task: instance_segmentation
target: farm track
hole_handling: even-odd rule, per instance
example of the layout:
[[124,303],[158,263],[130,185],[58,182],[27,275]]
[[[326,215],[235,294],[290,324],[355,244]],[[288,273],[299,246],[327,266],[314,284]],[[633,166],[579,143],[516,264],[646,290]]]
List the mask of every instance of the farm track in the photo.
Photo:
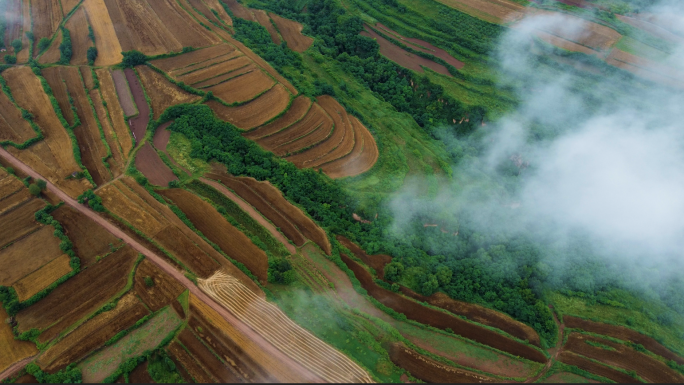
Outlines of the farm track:
[[[179,271],[173,267],[161,257],[154,253],[94,212],[79,204],[73,199],[50,182],[47,182],[47,188],[61,199],[68,205],[73,207],[84,214],[116,236],[147,257],[165,272],[177,280],[195,296],[219,314],[229,323],[256,343],[265,351],[281,361],[293,370],[301,373],[311,382],[322,382],[321,378],[282,352],[264,338],[238,319],[231,313],[197,287]],[[0,147],[0,156],[4,158],[16,168],[38,179],[46,179],[13,156],[4,149]]]

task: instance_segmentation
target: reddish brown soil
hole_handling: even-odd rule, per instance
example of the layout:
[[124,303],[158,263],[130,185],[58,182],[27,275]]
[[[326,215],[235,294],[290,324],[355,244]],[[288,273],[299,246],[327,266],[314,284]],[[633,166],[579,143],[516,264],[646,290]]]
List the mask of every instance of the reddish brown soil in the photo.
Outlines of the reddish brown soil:
[[210,240],[215,243],[229,256],[237,261],[243,263],[263,284],[268,280],[268,258],[265,252],[252,243],[250,239],[226,220],[216,209],[196,195],[183,189],[158,190],[157,192],[177,205],[194,225],[201,232]]
[[310,134],[321,126],[325,121],[332,125],[332,120],[322,108],[315,102],[304,118],[284,129],[274,134],[257,140],[257,143],[267,150],[272,151],[276,151],[281,146]]
[[132,116],[137,115],[138,112],[128,83],[124,72],[120,70],[112,70],[110,72],[112,81],[113,81],[119,102],[120,105],[123,111],[126,116]]
[[3,91],[0,95],[0,114],[3,118],[0,122],[0,141],[9,140],[13,141],[16,143],[21,143],[36,135],[27,121],[23,119],[20,111],[12,102]]
[[429,68],[443,75],[451,76],[448,70],[445,66],[409,52],[400,47],[395,45],[388,40],[384,38],[368,27],[360,33],[364,36],[376,39],[380,46],[380,53],[384,56],[402,66],[420,73],[424,73],[424,69],[421,66]]
[[11,47],[11,43],[14,39],[21,38],[22,17],[20,16],[22,12],[22,0],[9,0],[5,2],[5,14],[6,26],[4,38],[4,45],[7,49],[7,52],[0,53],[0,57],[4,57],[5,54],[10,54],[12,50]]
[[15,209],[5,213],[0,216],[0,248],[38,229],[42,225],[35,221],[35,212],[44,207],[45,203],[39,199],[28,200],[28,201]]
[[319,144],[330,138],[334,132],[332,119],[326,115],[326,118],[316,129],[305,136],[286,144],[281,145],[273,150],[274,153],[279,156],[287,156],[290,154],[296,154],[302,151],[310,152],[307,149],[311,148],[312,152],[316,153],[315,147]]
[[41,71],[43,76],[47,81],[51,88],[65,119],[69,125],[74,125],[74,117],[73,112],[69,103],[66,83],[63,80],[61,72],[62,67],[55,66],[53,67],[49,67]]
[[[136,292],[141,299],[152,311],[156,311],[173,302],[177,302],[176,298],[184,291],[184,287],[176,280],[164,272],[158,267],[148,260],[144,260],[138,267],[135,276],[134,287]],[[149,277],[155,284],[151,287],[147,286],[144,278]]]
[[38,383],[37,379],[33,376],[29,374],[24,374],[24,375],[15,380],[14,383],[23,383],[36,384]]
[[129,375],[129,383],[144,384],[154,383],[147,369],[148,367],[148,362],[146,361],[136,367]]
[[219,37],[213,34],[198,23],[186,12],[183,9],[179,3],[175,1],[149,1],[149,5],[173,35],[183,47],[190,46],[197,48],[204,47],[214,44],[221,43]]
[[8,212],[29,200],[33,197],[27,189],[23,189],[19,191],[8,196],[0,201],[0,214]]
[[365,264],[374,269],[380,279],[384,279],[384,269],[385,265],[391,262],[392,258],[391,256],[383,254],[377,255],[368,255],[365,251],[355,244],[346,238],[340,235],[337,235],[336,238],[342,245],[351,251],[354,255],[362,260]]
[[163,76],[146,65],[135,66],[142,83],[150,99],[154,119],[158,119],[165,110],[171,106],[179,104],[192,103],[200,99],[201,97],[185,91],[170,82]]
[[[180,230],[176,227],[172,226],[168,226],[156,235],[153,239],[173,255],[191,271],[201,278],[205,278],[211,276],[221,265],[200,249]],[[225,257],[218,255],[225,260]]]
[[243,134],[248,139],[254,140],[274,134],[288,127],[303,118],[308,112],[312,104],[311,100],[305,96],[299,96],[294,100],[286,113],[274,121]]
[[250,10],[241,4],[236,0],[222,0],[229,8],[234,15],[236,17],[256,22],[254,16],[250,11]]
[[586,371],[609,379],[619,383],[635,383],[639,382],[635,378],[611,368],[591,361],[583,357],[567,351],[563,351],[559,356],[558,360],[566,364],[576,366],[581,369]]
[[242,52],[256,63],[265,71],[269,73],[279,83],[283,84],[289,90],[291,94],[296,96],[298,94],[298,90],[286,79],[281,75],[262,58],[253,52],[243,44],[235,39],[229,38],[228,42],[234,45]]
[[191,175],[191,172],[179,165],[167,151],[167,146],[170,138],[171,132],[167,128],[174,122],[170,121],[158,126],[153,137],[153,144],[156,149],[166,154],[169,159],[175,166],[184,171],[187,175]]
[[149,143],[145,143],[138,152],[135,159],[136,168],[141,171],[144,176],[148,179],[150,183],[160,186],[167,186],[170,181],[178,180],[169,167],[165,164],[157,153]]
[[191,330],[187,328],[180,333],[179,338],[180,341],[197,360],[203,364],[207,371],[221,382],[226,383],[236,383],[240,382],[240,378],[230,370],[220,361],[216,357],[213,352],[209,350],[206,346],[199,341]]
[[88,48],[94,45],[88,34],[89,34],[88,26],[89,26],[85,11],[85,7],[81,7],[70,17],[65,26],[70,32],[73,53],[70,63],[72,65],[84,65],[88,63],[87,56],[87,52]]
[[297,52],[303,52],[309,48],[313,43],[314,39],[310,37],[306,36],[301,33],[303,26],[298,22],[284,18],[270,12],[269,15],[275,23],[283,38],[286,41],[289,48]]
[[401,40],[408,46],[423,52],[429,53],[444,60],[449,64],[460,70],[465,65],[466,64],[456,59],[444,50],[422,40],[414,38],[409,38],[405,37],[386,26],[378,22],[375,27],[378,28],[385,34],[389,33],[390,37]]
[[648,350],[669,360],[673,360],[679,364],[684,366],[684,359],[678,356],[650,337],[644,335],[636,331],[623,326],[618,326],[586,320],[578,317],[564,315],[563,320],[566,326],[570,328],[578,328],[590,332],[604,335],[642,345]]
[[199,89],[203,90],[207,88],[213,87],[251,73],[255,71],[258,71],[258,67],[254,64],[248,62],[240,67],[223,74],[217,76],[213,76],[210,78],[193,84],[192,86]]
[[375,140],[372,135],[368,130],[356,117],[349,115],[350,120],[354,128],[355,144],[352,152],[343,157],[321,165],[321,169],[330,177],[334,179],[339,178],[358,175],[371,169],[378,159],[379,153]]
[[213,92],[215,96],[230,104],[247,102],[253,99],[259,95],[269,90],[275,83],[273,79],[260,70],[256,70],[228,81],[205,89]]
[[213,383],[218,382],[210,376],[206,371],[186,350],[183,346],[176,341],[174,341],[169,346],[168,351],[171,358],[177,366],[178,368],[183,369],[184,372],[188,373],[188,377],[193,378],[195,383]]
[[220,61],[216,63],[207,62],[205,66],[204,62],[186,69],[179,70],[175,77],[179,81],[194,86],[199,83],[236,70],[245,67],[253,62],[245,56],[240,56],[229,59],[231,60]]
[[8,246],[0,251],[0,285],[6,286],[10,286],[26,276],[39,269],[46,264],[61,256],[63,253],[59,246],[60,240],[54,236],[52,227],[42,227],[37,231]]
[[133,69],[127,67],[124,71],[129,86],[139,113],[136,117],[132,118],[129,123],[135,139],[139,141],[144,137],[149,120],[150,108],[146,101],[143,89]]
[[230,123],[241,129],[246,130],[259,126],[272,119],[282,112],[287,108],[290,101],[290,94],[283,85],[277,84],[273,88],[256,99],[243,105],[236,107],[228,107],[217,101],[213,100],[206,103],[220,119]]
[[271,37],[273,43],[277,45],[281,45],[281,39],[279,34],[268,15],[264,10],[257,9],[253,9],[252,12],[258,23],[268,30],[268,32]]
[[390,359],[398,366],[409,371],[414,377],[429,383],[483,383],[498,382],[497,380],[472,372],[445,365],[405,347],[402,343],[391,343],[389,351]]
[[[684,382],[684,376],[670,368],[662,362],[634,350],[624,345],[615,343],[606,339],[589,336],[577,333],[571,333],[564,348],[566,350],[601,362],[609,365],[627,370],[635,370],[639,376],[650,382],[661,383],[680,383]],[[608,346],[615,350],[609,350],[593,346],[586,342],[586,340]]]
[[222,44],[198,50],[181,55],[168,58],[154,60],[150,63],[166,72],[180,69],[198,63],[204,62],[229,53],[235,51],[235,48],[226,44]]
[[429,308],[391,291],[385,289],[379,286],[373,281],[373,277],[362,266],[345,255],[341,254],[342,259],[360,281],[363,288],[367,290],[369,294],[380,302],[398,312],[405,314],[408,318],[427,325],[442,329],[451,328],[455,333],[472,340],[529,360],[546,364],[547,358],[543,353],[531,347],[509,339],[498,333],[437,310]]

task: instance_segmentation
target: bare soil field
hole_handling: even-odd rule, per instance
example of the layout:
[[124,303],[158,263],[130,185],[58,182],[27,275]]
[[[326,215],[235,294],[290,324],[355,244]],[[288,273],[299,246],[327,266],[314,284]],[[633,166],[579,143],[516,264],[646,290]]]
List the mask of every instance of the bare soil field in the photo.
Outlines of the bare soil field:
[[260,70],[256,70],[244,75],[220,84],[207,88],[208,91],[212,91],[215,96],[230,104],[250,101],[256,97],[272,88],[276,83],[268,76]]
[[[59,0],[45,0],[41,1],[31,1],[31,14],[33,23],[34,43],[34,55],[38,54],[38,42],[41,38],[46,37],[50,38],[57,30],[63,16]],[[24,49],[28,49],[27,45]]]
[[284,18],[272,13],[268,14],[275,23],[283,38],[286,41],[289,48],[297,52],[303,52],[310,47],[314,40],[313,38],[306,36],[301,33],[303,26],[298,22]]
[[17,192],[10,195],[0,200],[0,214],[4,213],[9,212],[13,209],[30,200],[33,197],[27,189],[22,189]]
[[204,0],[188,0],[188,2],[196,11],[200,13],[207,19],[214,22],[218,23],[218,19],[210,10],[203,1]]
[[[176,299],[185,289],[179,282],[161,270],[161,269],[151,262],[144,260],[138,267],[135,276],[134,288],[136,292],[141,299],[152,311],[156,311],[176,300]],[[149,287],[146,282],[146,277],[148,277],[153,281],[153,286]]]
[[134,100],[138,113],[136,117],[129,120],[129,124],[133,133],[134,138],[138,141],[144,137],[149,121],[150,108],[145,97],[145,93],[134,70],[130,68],[126,68],[124,73]]
[[193,87],[200,89],[205,89],[210,87],[219,85],[223,83],[227,82],[255,71],[259,71],[258,67],[254,64],[249,64],[224,74],[210,78],[208,80],[193,84]]
[[80,0],[60,0],[61,2],[63,14],[65,16],[77,5],[80,3]]
[[33,376],[29,374],[24,374],[24,375],[15,380],[14,383],[27,383],[34,384],[38,383],[37,379]]
[[[5,24],[4,46],[10,48],[12,41],[18,38],[21,38],[22,18],[22,0],[6,0],[4,6],[6,26]],[[3,53],[0,53],[0,58],[4,58],[5,54],[10,54],[9,50]]]
[[472,383],[476,382],[481,383],[498,382],[498,380],[473,372],[445,365],[405,347],[403,343],[392,343],[389,350],[390,359],[398,366],[409,371],[415,377],[426,382],[433,383]]
[[169,167],[165,164],[157,153],[149,143],[145,143],[141,149],[138,152],[135,159],[136,168],[142,172],[148,179],[150,183],[161,186],[167,186],[170,181],[178,180]]
[[227,107],[220,103],[213,100],[206,103],[220,119],[230,123],[243,130],[248,130],[261,125],[279,115],[287,108],[290,101],[290,95],[286,88],[280,84],[276,84],[273,88],[254,100],[250,102],[237,107]]
[[0,92],[0,141],[9,140],[13,141],[16,143],[22,143],[31,138],[37,136],[27,121],[23,119],[20,111],[10,100],[4,92]]
[[201,277],[205,277],[209,276],[215,271],[221,267],[220,262],[225,261],[224,263],[230,264],[231,263],[219,254],[215,259],[202,250],[179,229],[174,226],[168,226],[153,238],[155,240],[174,255],[194,273]]
[[66,73],[65,67],[59,66],[52,66],[42,70],[43,77],[46,79],[52,90],[54,96],[57,101],[63,116],[69,125],[73,126],[75,119],[69,100],[69,95],[63,73],[62,72]]
[[[565,350],[596,360],[609,365],[627,370],[634,370],[641,377],[650,382],[659,383],[680,383],[684,382],[684,376],[671,369],[664,363],[624,345],[612,342],[606,339],[589,336],[577,333],[571,333],[564,347]],[[604,345],[613,348],[610,350],[590,345],[587,341]]]
[[395,31],[380,23],[378,23],[374,26],[383,32],[388,34],[392,37],[400,40],[408,46],[421,51],[432,54],[444,60],[451,65],[458,69],[460,69],[466,64],[451,56],[448,52],[425,41],[418,39],[405,37]]
[[272,22],[270,17],[264,10],[258,9],[253,9],[249,11],[251,11],[255,18],[258,23],[262,26],[267,29],[268,32],[271,37],[273,43],[277,45],[281,44],[281,38],[278,31]]
[[318,103],[314,103],[304,118],[284,129],[274,134],[257,140],[257,143],[267,150],[273,151],[280,146],[307,135],[314,131],[324,123],[332,124],[332,120]]
[[153,144],[154,148],[165,153],[171,162],[177,167],[183,170],[187,175],[193,174],[185,168],[179,165],[167,150],[168,143],[172,132],[167,129],[172,122],[168,122],[163,124],[156,128],[153,138]]
[[4,307],[0,306],[0,317],[3,321],[0,325],[0,373],[4,372],[7,369],[14,364],[22,360],[32,356],[38,353],[36,346],[33,342],[16,340],[12,331],[12,326],[4,322],[8,317]]
[[[201,63],[196,66],[189,67],[178,72],[176,76],[177,80],[181,81],[187,84],[193,85],[218,76],[246,66],[253,62],[245,56],[240,56],[227,60],[217,62],[213,64],[209,63]],[[231,54],[227,55],[228,56],[234,56]]]
[[307,96],[299,96],[293,100],[287,112],[272,122],[249,131],[242,135],[249,139],[255,140],[274,134],[286,128],[302,119],[308,112],[312,105],[312,101]]
[[171,358],[178,367],[184,369],[194,381],[190,382],[203,383],[214,383],[218,381],[211,377],[206,371],[188,352],[178,341],[174,341],[168,346],[168,351]]
[[288,156],[291,154],[297,154],[301,152],[311,152],[310,158],[316,157],[317,151],[313,148],[330,139],[334,132],[333,120],[326,114],[327,119],[326,119],[313,131],[306,135],[288,143],[286,143],[274,149],[273,152],[279,156]]
[[[123,150],[116,132],[113,127],[106,107],[100,93],[100,89],[90,90],[89,96],[93,102],[94,108],[103,130],[106,142],[108,143],[112,156],[106,160],[109,165],[109,170],[114,178],[115,178],[122,174],[126,161],[122,152]],[[130,143],[130,134],[128,134],[127,128],[125,127],[124,135],[126,135],[123,140],[128,140]],[[125,125],[122,115],[120,115],[121,124]]]
[[626,374],[611,368],[607,366],[596,363],[586,358],[568,351],[562,351],[558,358],[559,361],[569,365],[573,365],[583,370],[609,379],[619,383],[634,383],[638,382],[636,379]]
[[[229,323],[214,310],[199,300],[194,296],[190,294],[190,309],[194,318],[202,321],[206,326],[205,331],[216,337],[213,347],[218,346],[214,349],[224,357],[228,356],[225,349],[229,350],[238,357],[243,364],[242,368],[245,373],[249,375],[249,370],[254,373],[254,382],[260,378],[261,369],[266,372],[270,381],[274,380],[286,383],[296,383],[306,381],[305,377],[258,346],[253,340]],[[220,349],[218,345],[224,345]]]
[[299,247],[307,241],[294,224],[289,221],[281,212],[274,207],[264,198],[246,185],[238,179],[222,174],[212,173],[207,175],[207,178],[220,181],[222,184],[231,189],[241,198],[252,206],[280,229],[287,238],[293,241]]
[[190,103],[200,100],[200,96],[191,94],[181,89],[170,82],[160,74],[144,65],[136,67],[141,80],[142,84],[151,100],[152,108],[154,119],[158,119],[163,112],[169,107],[177,104]]
[[196,64],[211,60],[217,57],[228,54],[235,51],[235,47],[227,44],[221,44],[201,49],[180,55],[167,58],[152,60],[151,64],[167,73],[180,70],[190,66]]
[[360,265],[342,253],[342,259],[360,281],[363,288],[367,290],[369,294],[385,305],[400,313],[404,313],[408,318],[427,325],[442,329],[451,328],[455,333],[472,340],[535,362],[546,363],[547,359],[543,353],[531,347],[510,339],[498,333],[437,310],[431,309],[391,291],[385,289],[379,286],[373,281],[373,277]]
[[26,237],[1,250],[0,251],[0,285],[9,286],[58,257],[63,253],[59,247],[60,240],[53,235],[54,229],[50,226],[46,226]]
[[[89,24],[86,17],[85,8],[81,7],[70,17],[65,26],[70,32],[70,35],[72,43],[72,58],[70,62],[71,65],[84,65],[88,63],[87,56],[87,52],[88,48],[94,45],[92,40],[88,37],[89,31]],[[99,23],[99,20],[94,21]]]
[[230,370],[220,361],[216,357],[212,351],[199,341],[190,329],[186,328],[179,335],[179,341],[186,347],[190,354],[196,358],[213,377],[219,380],[218,382],[225,383],[236,383],[240,382],[240,378]]
[[356,117],[349,115],[349,118],[354,128],[355,140],[354,148],[351,153],[343,157],[322,165],[321,168],[328,176],[334,179],[339,178],[358,175],[370,170],[378,159],[379,154],[375,140],[372,135],[368,130]]
[[98,190],[97,194],[102,198],[104,206],[113,213],[127,221],[148,236],[153,237],[166,226],[165,219],[154,211],[148,211],[149,207],[140,200],[134,200],[129,190],[118,181],[117,181]]
[[81,151],[82,162],[88,170],[96,184],[100,185],[112,179],[112,176],[102,159],[108,156],[106,147],[101,138],[97,120],[92,109],[85,90],[85,85],[82,80],[78,67],[60,67],[61,78],[65,80],[68,92],[72,99],[81,123],[74,131]]
[[43,331],[39,338],[40,342],[50,341],[78,320],[91,313],[108,301],[118,292],[124,288],[136,257],[136,252],[131,248],[126,246],[63,283],[39,302],[21,311],[17,315],[20,333],[35,328]]
[[200,231],[210,240],[216,244],[229,256],[237,261],[243,263],[263,283],[267,282],[268,259],[264,251],[255,246],[249,238],[231,224],[209,204],[194,194],[182,189],[157,190],[157,191],[177,205],[194,225]]
[[216,38],[220,38],[221,40],[226,41],[231,38],[231,34],[225,30],[216,26],[210,22],[201,14],[195,10],[187,0],[177,0],[181,7],[183,7],[191,17],[199,21],[203,22],[204,26],[208,27],[207,32],[213,33]]
[[519,20],[525,15],[525,7],[512,1],[500,0],[438,0],[443,4],[475,17],[491,22],[501,24]]
[[148,360],[137,366],[129,375],[129,379],[131,383],[142,384],[149,384],[154,382],[151,376],[148,372]]
[[87,180],[64,180],[64,178],[80,168],[74,159],[71,140],[57,117],[48,97],[43,90],[40,81],[33,73],[29,67],[18,67],[4,71],[2,75],[7,81],[18,104],[34,115],[34,120],[43,131],[45,136],[44,140],[24,150],[18,150],[12,147],[7,149],[10,153],[58,186],[71,196],[75,197],[91,186]]
[[123,50],[115,31],[114,24],[110,16],[106,6],[104,0],[86,0],[83,4],[88,20],[97,21],[91,24],[94,32],[96,48],[98,49],[98,56],[95,61],[95,66],[108,66],[120,63],[123,57],[121,53]]
[[25,33],[32,30],[31,5],[30,1],[22,1],[22,25],[19,38],[22,40],[22,45],[24,48],[20,52],[16,54],[17,58],[17,63],[21,64],[27,62],[29,58],[29,52],[28,48],[31,43]]
[[573,42],[557,36],[547,33],[543,31],[536,31],[535,35],[542,40],[550,44],[565,50],[575,52],[581,52],[590,55],[594,55],[598,56],[602,54],[588,47]]
[[362,249],[348,239],[338,234],[336,237],[340,244],[350,250],[353,254],[364,262],[368,266],[374,269],[380,279],[384,279],[384,266],[392,261],[392,257],[385,254],[373,255],[369,255]]
[[381,36],[371,29],[367,27],[361,33],[361,35],[375,39],[380,46],[380,53],[384,56],[401,66],[415,71],[420,73],[424,73],[422,66],[429,68],[443,75],[451,76],[447,68],[443,65],[409,52],[393,43]]
[[631,72],[643,78],[672,87],[684,88],[684,73],[680,70],[659,63],[655,61],[640,57],[614,48],[606,59],[606,63]]
[[133,326],[135,322],[150,313],[136,297],[134,292],[130,292],[121,298],[114,309],[100,314],[82,324],[48,349],[39,357],[38,362],[42,368],[48,372],[53,373],[62,369],[72,362],[78,361],[92,351],[101,347],[107,341],[119,332]]
[[12,286],[17,293],[19,301],[25,301],[49,286],[63,276],[72,271],[70,264],[70,257],[64,254],[59,257],[54,259],[43,266],[14,283]]
[[[173,70],[169,71],[168,74],[176,79],[183,75],[187,74],[216,65],[221,64],[239,57],[243,57],[245,55],[241,52],[236,50],[231,51],[226,53],[220,52],[214,57],[186,66]],[[225,46],[217,46],[220,47],[228,47],[224,45]]]
[[271,76],[279,83],[283,84],[289,90],[291,94],[296,96],[298,94],[298,90],[286,79],[282,76],[271,66],[264,59],[257,55],[243,44],[238,41],[234,39],[229,37],[228,42],[232,44],[239,50],[261,67],[265,71]]
[[54,219],[58,221],[64,229],[66,234],[73,243],[76,254],[80,259],[82,268],[87,267],[97,262],[97,257],[106,255],[112,251],[112,248],[116,248],[122,245],[122,241],[118,239],[85,215],[74,209],[65,205],[51,213]]
[[0,170],[0,200],[1,200],[19,191],[25,187],[23,183],[17,178],[8,174],[4,170]]
[[0,248],[15,240],[38,229],[42,225],[35,221],[34,213],[44,207],[45,203],[39,199],[28,200],[25,204],[13,210],[0,215]]
[[336,159],[347,154],[352,151],[354,144],[353,129],[347,115],[346,111],[334,98],[327,95],[323,95],[317,98],[318,103],[332,119],[334,124],[334,131],[327,139],[318,143],[312,148],[287,158],[298,167],[314,167],[325,162]]
[[149,5],[172,35],[183,47],[190,46],[197,48],[219,43],[221,43],[220,39],[200,25],[185,12],[177,2],[172,0],[165,0],[161,1],[150,1]]
[[138,110],[134,101],[132,93],[125,75],[123,71],[118,69],[111,71],[111,77],[113,81],[120,104],[125,116],[133,116],[138,114]]
[[218,13],[220,21],[227,25],[232,27],[233,22],[231,18],[227,13],[223,7],[223,6],[219,4],[219,0],[203,0],[209,8],[216,11]]
[[231,11],[236,17],[256,22],[257,21],[251,11],[246,7],[241,4],[236,0],[222,0],[228,6]]
[[650,351],[663,357],[668,360],[675,360],[679,365],[684,365],[684,359],[678,356],[652,338],[644,335],[636,331],[623,326],[619,326],[596,322],[567,315],[563,315],[563,321],[566,327],[581,329],[590,332],[604,335],[642,345]]
[[[124,112],[120,104],[114,82],[111,73],[106,69],[97,69],[96,74],[100,82],[100,89],[103,101],[106,105],[107,113],[108,111],[112,130],[112,136],[116,136],[118,142],[121,149],[121,153],[123,160],[127,159],[133,147],[133,140],[131,136],[130,131],[124,119]],[[103,123],[103,128],[106,126]]]

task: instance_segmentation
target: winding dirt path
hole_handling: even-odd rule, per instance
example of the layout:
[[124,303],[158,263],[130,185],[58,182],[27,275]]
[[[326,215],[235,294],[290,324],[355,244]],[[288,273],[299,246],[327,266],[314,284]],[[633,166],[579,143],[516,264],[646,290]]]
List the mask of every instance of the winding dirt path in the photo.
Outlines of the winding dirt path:
[[277,229],[272,223],[267,220],[253,207],[220,183],[206,178],[199,178],[202,182],[216,189],[230,199],[262,226],[270,232],[278,241],[282,243],[291,254],[296,254],[296,247],[289,243],[288,239],[281,233]]
[[542,370],[539,374],[525,381],[525,383],[532,383],[536,381],[544,375],[550,369],[554,362],[555,362],[562,349],[563,342],[564,336],[564,331],[565,325],[561,323],[556,316],[555,312],[552,312],[553,318],[558,327],[559,333],[559,339],[556,346],[548,350],[551,354],[551,357],[546,364]]
[[[316,382],[324,382],[321,378],[315,375],[306,368],[286,355],[245,324],[240,321],[232,314],[193,284],[183,273],[177,270],[162,258],[145,247],[100,216],[94,211],[79,203],[48,181],[47,188],[67,204],[87,216],[98,224],[148,258],[165,272],[177,280],[199,299],[217,312],[228,322],[257,344],[266,352],[272,355],[289,367],[295,372],[300,374],[305,381]],[[0,155],[16,168],[21,170],[34,178],[48,180],[0,147]]]
[[29,357],[15,363],[8,368],[0,374],[0,382],[5,380],[6,378],[10,378],[20,370],[26,365],[33,359],[38,355],[34,355],[34,356]]

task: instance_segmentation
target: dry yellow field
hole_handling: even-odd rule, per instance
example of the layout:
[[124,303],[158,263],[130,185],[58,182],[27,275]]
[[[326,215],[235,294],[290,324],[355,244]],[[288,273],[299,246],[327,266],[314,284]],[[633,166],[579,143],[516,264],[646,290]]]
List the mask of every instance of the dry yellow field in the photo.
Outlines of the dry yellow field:
[[0,329],[0,374],[15,363],[39,353],[35,344],[31,342],[16,340],[14,337],[11,326],[3,321],[9,317],[4,308],[5,307],[0,306]]
[[98,20],[94,23],[91,23],[95,35],[96,47],[98,50],[98,55],[94,65],[101,66],[107,66],[119,63],[123,57],[121,54],[122,50],[106,6],[103,0],[85,0],[83,4],[88,20]]
[[71,258],[68,255],[64,254],[59,257],[46,264],[37,270],[16,282],[13,287],[16,291],[20,301],[25,301],[49,286],[63,276],[72,271],[69,263]]
[[59,247],[60,240],[53,235],[54,229],[50,226],[45,226],[39,230],[1,250],[0,251],[0,285],[7,286],[13,285],[17,281],[39,269],[46,264],[60,256],[62,252]]

